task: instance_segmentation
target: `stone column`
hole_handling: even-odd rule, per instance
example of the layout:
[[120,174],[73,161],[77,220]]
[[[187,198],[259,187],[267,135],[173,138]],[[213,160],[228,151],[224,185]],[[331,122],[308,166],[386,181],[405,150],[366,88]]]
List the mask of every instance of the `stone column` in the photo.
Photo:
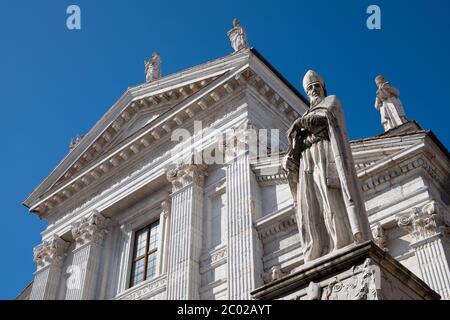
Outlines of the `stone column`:
[[250,292],[263,284],[262,244],[252,223],[260,216],[260,204],[256,180],[250,166],[250,148],[256,145],[253,140],[248,141],[250,133],[244,128],[235,133],[233,138],[227,137],[226,172],[227,237],[228,249],[228,300],[246,300],[251,299]]
[[84,218],[73,226],[72,230],[72,234],[76,244],[73,254],[72,274],[69,279],[67,287],[66,300],[87,300],[94,299],[98,273],[98,269],[101,255],[102,243],[107,232],[107,228],[109,223],[109,219],[105,217],[96,210],[88,217]]
[[174,300],[199,299],[199,260],[201,252],[202,234],[203,188],[204,178],[207,172],[205,165],[183,165],[174,170],[167,172],[167,178],[172,184],[171,220],[170,225],[171,235],[169,243],[168,280],[167,299]]
[[413,208],[412,212],[397,218],[398,225],[407,230],[412,239],[410,246],[415,252],[421,271],[423,280],[434,290],[440,294],[442,299],[450,300],[450,272],[449,268],[450,258],[449,242],[448,235],[449,225],[444,214],[434,201],[421,208]]
[[45,241],[40,245],[34,248],[34,260],[36,261],[38,268],[35,274],[35,278],[30,296],[30,300],[53,300],[57,299],[57,295],[64,258],[70,245],[70,243],[63,240],[58,236],[54,236],[51,240]]

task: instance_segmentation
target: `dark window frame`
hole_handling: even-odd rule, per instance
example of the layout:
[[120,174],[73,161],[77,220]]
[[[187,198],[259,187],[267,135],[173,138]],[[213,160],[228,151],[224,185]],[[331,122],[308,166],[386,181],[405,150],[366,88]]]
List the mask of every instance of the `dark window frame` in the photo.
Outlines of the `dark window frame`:
[[[150,246],[151,230],[153,225],[157,224],[156,231],[158,238],[159,236],[159,220],[156,220],[137,230],[134,233],[134,240],[132,253],[131,260],[131,268],[129,284],[129,289],[149,279],[148,276],[148,264],[149,256],[156,253],[159,249],[157,245],[150,249],[149,246]],[[136,253],[137,249],[138,242],[137,236],[144,230],[147,229],[146,234],[146,241],[144,253],[139,256],[134,257]],[[135,276],[134,276],[136,265],[138,261],[142,260],[143,258],[144,264],[144,270],[143,274],[142,279],[138,280],[138,282],[135,282]],[[156,270],[154,270],[152,278],[156,275]]]

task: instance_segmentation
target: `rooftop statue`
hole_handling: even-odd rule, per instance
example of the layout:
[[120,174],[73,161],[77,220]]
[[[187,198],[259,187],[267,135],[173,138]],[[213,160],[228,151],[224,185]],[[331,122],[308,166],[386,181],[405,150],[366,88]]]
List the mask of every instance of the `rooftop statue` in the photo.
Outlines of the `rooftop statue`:
[[283,160],[283,166],[288,175],[289,184],[297,205],[296,214],[305,262],[311,261],[349,245],[371,239],[369,224],[357,178],[347,133],[343,110],[339,100],[336,96],[327,96],[325,84],[321,76],[313,71],[307,71],[303,81],[303,86],[310,100],[310,108],[305,114],[297,119],[288,131],[289,147],[287,154]]
[[249,46],[245,30],[241,27],[239,19],[234,19],[233,22],[233,26],[234,26],[227,34],[230,40],[232,46],[235,52],[236,52],[242,49],[248,48]]
[[399,98],[400,93],[399,90],[392,86],[387,82],[383,76],[380,75],[376,77],[375,81],[378,87],[376,95],[376,101],[375,105],[376,109],[380,111],[381,115],[381,121],[385,131],[392,129],[401,125],[408,121],[405,115],[404,109],[402,104]]
[[77,134],[74,138],[72,138],[70,142],[69,149],[71,151],[77,146],[84,136],[82,135]]
[[148,59],[144,60],[146,78],[146,82],[150,82],[159,79],[161,76],[161,70],[160,66],[161,64],[160,55],[156,52],[155,51],[152,55],[151,59]]

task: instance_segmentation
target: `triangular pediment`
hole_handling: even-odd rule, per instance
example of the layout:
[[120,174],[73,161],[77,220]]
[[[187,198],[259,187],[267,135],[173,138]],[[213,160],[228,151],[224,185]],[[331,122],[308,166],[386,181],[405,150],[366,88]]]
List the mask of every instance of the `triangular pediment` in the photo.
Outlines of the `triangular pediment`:
[[146,110],[142,110],[138,111],[138,112],[124,129],[111,144],[114,145],[118,143],[126,138],[130,136],[157,118],[163,113],[169,109],[169,106],[165,105],[165,106],[158,108],[146,108]]
[[381,168],[384,164],[393,161],[397,161],[402,158],[407,157],[411,154],[424,146],[426,135],[427,137],[427,131],[421,130],[402,132],[396,134],[392,133],[388,135],[381,135],[365,139],[356,140],[351,142],[353,156],[356,168],[359,173],[377,168]]
[[[30,208],[34,202],[38,201],[39,197],[62,184],[91,163],[95,162],[99,158],[107,151],[124,139],[152,121],[154,121],[162,114],[185,99],[194,94],[231,69],[236,66],[226,58],[187,70],[161,78],[156,81],[128,89],[121,97],[87,134],[83,136],[57,166],[28,197],[23,204]],[[235,63],[239,64],[242,57],[236,56]]]
[[360,170],[375,165],[388,157],[403,153],[416,144],[423,140],[423,134],[426,133],[416,121],[408,121],[402,125],[394,128],[377,136],[364,139],[356,140],[352,142],[355,164],[357,169]]
[[154,82],[129,89],[92,129],[77,144],[62,161],[23,203],[33,211],[39,212],[50,206],[60,203],[101,175],[129,158],[130,155],[136,154],[148,147],[155,141],[198,113],[203,112],[211,105],[218,103],[228,95],[234,94],[237,89],[251,85],[285,118],[292,121],[307,109],[305,99],[253,49],[239,52],[218,60],[210,62],[158,80]]

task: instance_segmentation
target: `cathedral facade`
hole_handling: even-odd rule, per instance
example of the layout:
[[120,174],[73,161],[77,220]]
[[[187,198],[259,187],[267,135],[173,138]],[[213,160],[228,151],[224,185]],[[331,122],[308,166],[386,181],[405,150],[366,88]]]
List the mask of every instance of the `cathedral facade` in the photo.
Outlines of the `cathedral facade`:
[[[30,212],[49,222],[42,234],[42,243],[33,249],[37,268],[31,288],[18,298],[25,299],[173,299],[252,299],[255,290],[292,273],[305,263],[295,211],[298,204],[292,193],[282,161],[289,144],[286,132],[294,121],[308,110],[309,102],[254,49],[250,48],[238,20],[229,34],[234,52],[226,57],[164,77],[160,73],[158,53],[145,63],[147,83],[128,89],[88,133],[72,142],[70,152],[24,201]],[[385,133],[351,142],[351,150],[374,242],[445,299],[450,299],[449,194],[450,168],[449,153],[432,132],[421,128],[418,122],[407,120],[402,106],[400,117],[392,117],[400,103],[397,92],[383,96],[383,80],[379,79],[379,89],[376,103],[382,114]]]

